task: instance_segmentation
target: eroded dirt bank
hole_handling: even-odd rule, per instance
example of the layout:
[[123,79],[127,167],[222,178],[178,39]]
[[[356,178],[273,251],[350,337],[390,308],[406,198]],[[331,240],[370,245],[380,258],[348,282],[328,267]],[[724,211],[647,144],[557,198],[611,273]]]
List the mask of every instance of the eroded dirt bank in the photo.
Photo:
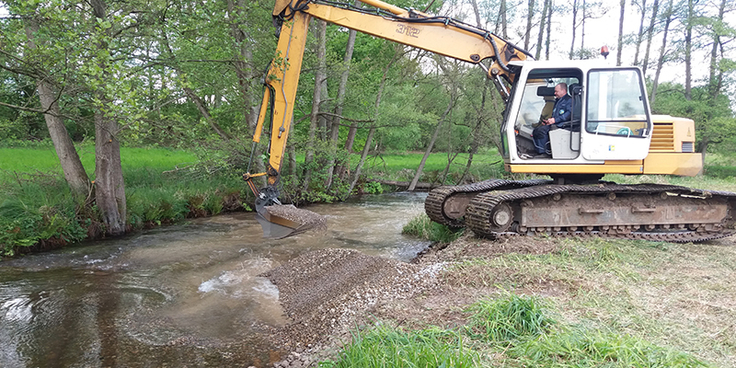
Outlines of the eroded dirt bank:
[[[478,300],[507,290],[553,298],[557,306],[575,305],[579,293],[597,293],[614,298],[618,292],[643,295],[634,304],[644,304],[637,313],[657,315],[661,323],[675,323],[683,318],[694,319],[694,327],[707,329],[710,324],[717,322],[719,313],[705,316],[700,308],[680,308],[666,314],[657,314],[656,306],[647,304],[652,292],[673,294],[666,288],[647,289],[646,282],[629,286],[624,290],[608,290],[618,282],[604,266],[589,272],[576,269],[586,265],[564,264],[549,266],[532,264],[525,266],[503,264],[506,257],[520,258],[546,255],[563,258],[570,252],[580,252],[583,262],[587,262],[587,251],[593,261],[608,253],[596,251],[597,247],[608,247],[605,242],[588,245],[574,241],[522,237],[509,241],[497,242],[465,236],[445,247],[430,249],[409,264],[381,257],[369,256],[355,250],[327,249],[311,252],[264,273],[279,289],[281,303],[290,321],[286,326],[273,332],[274,341],[289,353],[275,367],[311,367],[338,351],[341,344],[350,341],[350,333],[361,327],[380,321],[410,329],[432,326],[453,327],[464,324],[467,316],[462,309]],[[642,278],[668,278],[664,270],[679,266],[710,271],[718,281],[726,287],[734,284],[728,274],[707,263],[716,258],[736,260],[736,236],[703,245],[637,245],[635,250],[653,256],[653,263],[635,269]],[[719,295],[719,303],[726,308],[736,307],[735,292]],[[673,288],[690,278],[671,275]],[[574,321],[581,310],[574,310],[563,317]],[[695,296],[683,292],[682,296],[667,295],[688,301]],[[704,263],[693,264],[685,258],[702,258]],[[693,282],[700,282],[699,271],[694,273]],[[627,244],[613,246],[626,251]],[[705,356],[710,360],[720,360],[719,356]],[[610,310],[594,311],[604,316]],[[633,327],[631,334],[642,334]],[[651,340],[660,343],[656,334]],[[672,256],[672,260],[656,260]]]

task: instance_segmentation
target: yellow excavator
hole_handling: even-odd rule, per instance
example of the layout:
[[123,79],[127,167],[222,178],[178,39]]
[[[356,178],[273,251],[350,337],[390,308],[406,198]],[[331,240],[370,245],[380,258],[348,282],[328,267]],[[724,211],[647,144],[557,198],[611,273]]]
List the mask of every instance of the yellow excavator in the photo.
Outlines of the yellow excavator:
[[[268,169],[265,173],[243,175],[256,196],[256,211],[266,236],[285,237],[315,223],[302,213],[293,216],[280,208],[278,186],[285,147],[292,121],[295,97],[304,53],[309,21],[313,17],[354,30],[477,65],[482,69],[504,99],[506,106],[500,126],[502,156],[507,172],[550,175],[551,180],[514,180],[494,179],[466,185],[440,187],[430,192],[425,202],[425,211],[433,221],[452,227],[467,227],[480,236],[496,238],[542,234],[553,236],[591,236],[685,242],[721,238],[735,233],[736,193],[700,190],[678,186],[651,184],[626,185],[600,181],[605,174],[651,174],[693,176],[702,172],[702,154],[694,152],[695,133],[693,120],[651,114],[642,73],[638,68],[611,66],[594,61],[534,61],[529,53],[492,33],[449,17],[429,15],[417,10],[405,9],[377,0],[361,0],[368,9],[326,0],[277,0],[273,13],[279,39],[276,54],[265,79],[266,88],[253,142],[258,142],[267,118],[271,127]],[[570,120],[551,130],[543,147],[534,138],[535,127],[548,118],[555,104],[555,85],[564,84],[571,100]],[[267,175],[268,187],[258,190],[251,179]]]

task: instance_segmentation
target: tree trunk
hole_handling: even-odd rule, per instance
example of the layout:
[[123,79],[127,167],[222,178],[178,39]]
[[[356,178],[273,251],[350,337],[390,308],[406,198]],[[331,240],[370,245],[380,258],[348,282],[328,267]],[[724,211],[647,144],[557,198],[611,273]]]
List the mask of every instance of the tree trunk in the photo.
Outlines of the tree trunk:
[[688,10],[686,22],[685,47],[685,100],[691,100],[692,78],[692,32],[694,17],[694,0],[688,0]]
[[471,5],[472,5],[475,16],[476,22],[476,26],[479,28],[483,28],[482,25],[479,9],[477,2],[477,0],[471,0]]
[[371,146],[376,127],[376,123],[379,113],[379,108],[386,82],[388,73],[392,65],[399,58],[398,53],[396,53],[385,69],[379,86],[377,95],[374,106],[373,122],[370,127],[366,143],[362,151],[360,160],[356,168],[353,179],[347,192],[346,197],[350,195],[355,187],[359,179],[363,164],[364,164]]
[[625,8],[626,0],[620,0],[620,13],[619,30],[617,44],[617,66],[621,66],[621,62],[623,45],[623,28],[624,22]]
[[95,194],[96,204],[106,228],[106,233],[113,236],[121,235],[125,232],[126,216],[126,202],[124,182],[122,172],[119,141],[116,136],[119,126],[113,119],[106,117],[102,111],[96,111],[95,116],[95,151],[96,157],[95,162],[96,166],[95,173]]
[[671,24],[673,12],[673,0],[670,0],[668,6],[666,18],[663,38],[656,70],[655,77],[653,82],[651,104],[653,105],[656,100],[657,91],[659,78],[664,61],[665,54],[667,42],[667,38],[670,24]]
[[643,75],[646,76],[647,69],[649,60],[649,56],[652,42],[653,32],[657,18],[659,4],[659,0],[654,0],[650,24],[647,30],[647,45],[644,56],[643,61]]
[[547,28],[546,32],[545,53],[545,60],[549,60],[550,58],[550,53],[551,31],[551,24],[553,9],[553,4],[552,0],[549,0],[549,7],[547,15]]
[[187,87],[182,87],[189,100],[193,102],[199,111],[211,127],[223,140],[227,141],[231,139],[230,135],[227,134],[216,122],[211,115],[208,108],[205,103],[191,88]]
[[430,154],[438,136],[444,121],[452,109],[454,105],[455,101],[455,97],[454,92],[451,97],[447,107],[445,111],[438,121],[436,128],[419,165],[416,172],[414,177],[411,182],[408,188],[410,192],[414,191],[419,180],[422,174],[426,161]]
[[[717,74],[718,54],[718,47],[721,46],[720,33],[720,29],[714,29],[713,44],[711,51],[711,57],[709,71],[709,90],[712,99],[716,99],[719,93],[720,93],[721,85],[720,77],[722,73]],[[723,22],[724,14],[725,12],[726,0],[722,0],[719,9],[718,22]]]
[[582,12],[581,25],[580,48],[581,52],[584,48],[585,35],[585,29],[587,17],[587,5],[586,0],[582,0]]
[[545,23],[547,19],[547,12],[549,11],[551,0],[545,0],[543,9],[540,20],[539,33],[538,31],[537,45],[536,50],[535,59],[539,60],[541,56],[542,46],[544,34],[545,27]]
[[507,24],[508,26],[507,21],[506,14],[508,10],[507,9],[507,5],[506,0],[500,0],[501,4],[500,5],[499,14],[500,12],[501,35],[503,39],[508,39]]
[[531,32],[533,16],[534,16],[534,12],[535,0],[528,0],[528,7],[527,22],[525,34],[524,39],[524,49],[527,50],[529,49],[529,43]]
[[[122,171],[119,142],[117,138],[119,127],[116,121],[111,117],[110,112],[115,110],[103,87],[93,92],[98,102],[94,112],[95,130],[95,151],[96,155],[95,182],[95,201],[106,230],[106,234],[115,236],[124,234],[126,226],[126,204],[125,189]],[[101,56],[97,63],[100,69],[99,79],[110,75],[109,68],[109,62],[104,55],[108,55],[106,41],[99,41],[96,46]],[[100,34],[110,32],[101,29],[102,22],[106,17],[106,4],[101,0],[91,0],[94,15],[99,21],[95,27]],[[100,80],[103,86],[111,81]]]
[[[78,154],[63,122],[58,104],[59,96],[51,83],[40,78],[37,82],[37,89],[42,110],[46,111],[44,118],[58,157],[66,180],[74,197],[78,199],[85,199],[90,193],[90,181],[82,164]],[[26,34],[29,41],[27,45],[29,49],[33,50],[37,47],[34,41],[35,35],[38,31],[39,27],[35,20],[29,20],[26,24]]]
[[634,65],[639,65],[639,57],[640,49],[643,38],[643,30],[646,12],[646,0],[642,0],[641,8],[641,12],[640,25],[637,37],[636,46],[635,52]]
[[572,10],[573,14],[572,29],[572,37],[570,49],[569,54],[569,59],[573,59],[574,55],[574,48],[576,35],[577,19],[577,11],[578,13],[577,2],[579,0],[573,0],[573,5]]
[[317,33],[318,41],[316,54],[318,65],[315,74],[315,85],[313,94],[312,109],[310,116],[310,126],[307,146],[305,158],[305,168],[303,182],[303,190],[307,191],[309,187],[311,179],[311,170],[310,165],[314,159],[315,143],[319,117],[319,109],[321,101],[322,82],[325,78],[325,68],[326,62],[325,58],[326,52],[326,22],[322,20],[316,20],[317,24]]
[[[343,69],[337,95],[337,101],[334,112],[335,116],[332,122],[331,136],[330,137],[333,150],[333,155],[328,165],[328,177],[326,183],[326,188],[331,189],[335,175],[339,175],[340,179],[344,179],[343,172],[345,171],[345,167],[349,167],[349,150],[346,163],[342,164],[338,167],[334,166],[337,153],[337,146],[339,138],[339,130],[347,87],[347,85],[357,32],[354,30],[350,30],[343,62]],[[356,0],[354,5],[359,8],[362,3],[358,0]],[[352,132],[352,138],[354,141],[355,132]],[[353,129],[351,124],[350,130]]]

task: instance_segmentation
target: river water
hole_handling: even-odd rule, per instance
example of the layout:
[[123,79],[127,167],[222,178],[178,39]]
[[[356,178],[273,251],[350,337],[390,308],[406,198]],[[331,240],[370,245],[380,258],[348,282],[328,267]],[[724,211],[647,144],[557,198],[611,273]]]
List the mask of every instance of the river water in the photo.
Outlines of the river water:
[[280,359],[282,353],[266,337],[271,330],[287,323],[278,301],[278,289],[259,274],[311,250],[336,247],[356,249],[368,254],[409,261],[429,243],[401,235],[401,228],[412,218],[423,212],[424,194],[399,193],[364,197],[337,204],[315,205],[307,208],[327,217],[328,232],[306,233],[280,240],[262,239],[260,227],[251,213],[228,214],[140,232],[123,238],[87,243],[51,252],[0,262],[0,367],[142,367],[265,366]]

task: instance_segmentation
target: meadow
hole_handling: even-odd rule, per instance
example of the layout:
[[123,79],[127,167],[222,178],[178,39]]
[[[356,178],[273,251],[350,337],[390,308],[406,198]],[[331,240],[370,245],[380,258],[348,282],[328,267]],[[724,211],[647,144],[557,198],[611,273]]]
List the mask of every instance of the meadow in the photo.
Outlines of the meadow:
[[[19,147],[0,147],[0,255],[13,255],[19,251],[40,250],[100,237],[104,233],[94,208],[85,207],[73,199],[66,186],[56,153],[48,141]],[[210,170],[194,152],[157,147],[121,147],[121,153],[127,200],[127,223],[130,230],[170,223],[190,217],[208,216],[227,211],[251,210],[252,195],[243,181],[241,170]],[[503,177],[518,179],[527,177],[504,173],[502,160],[495,149],[475,154],[471,168],[466,172],[468,154],[432,153],[426,162],[421,181],[448,185],[457,183],[462,177],[467,182]],[[706,176],[691,178],[609,175],[604,179],[624,183],[650,182],[675,184],[704,189],[736,191],[736,185],[731,176],[736,166],[736,155],[708,154],[706,161]],[[414,152],[400,153],[371,155],[365,163],[363,170],[364,178],[411,182],[423,154]],[[83,144],[77,147],[81,159],[90,179],[94,179],[94,147],[90,144]],[[362,180],[355,193],[372,193],[394,190],[390,187],[376,188]],[[330,201],[339,199],[330,195],[322,195],[314,198]],[[358,154],[350,158],[353,164],[358,163]],[[303,162],[304,156],[297,156],[297,162]]]

